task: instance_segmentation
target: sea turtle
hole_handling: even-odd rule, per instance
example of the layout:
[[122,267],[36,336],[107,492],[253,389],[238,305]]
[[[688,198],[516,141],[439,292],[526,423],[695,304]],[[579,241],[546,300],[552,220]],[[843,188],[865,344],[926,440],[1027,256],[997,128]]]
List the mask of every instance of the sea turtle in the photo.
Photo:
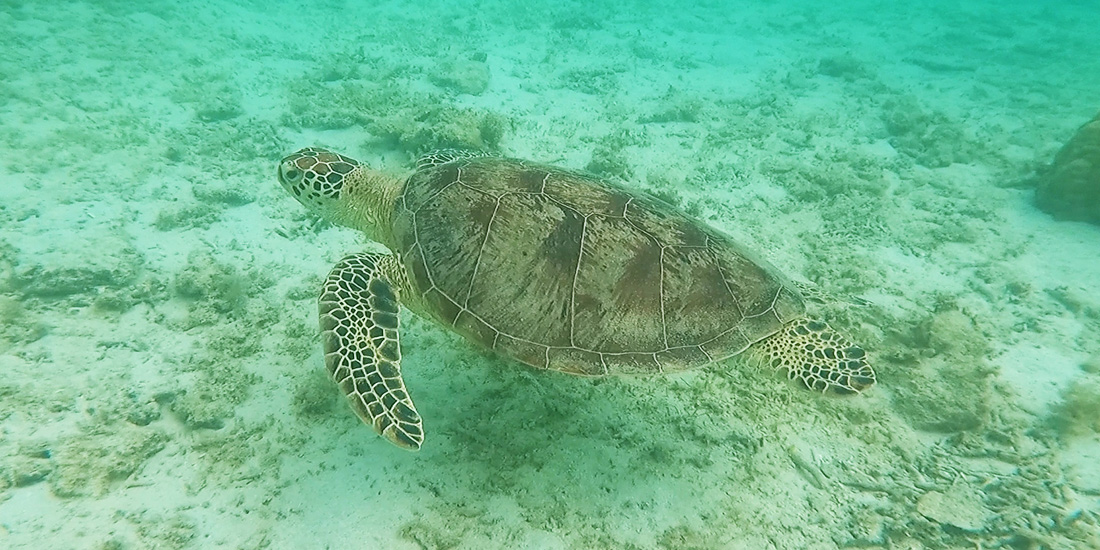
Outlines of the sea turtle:
[[400,374],[399,304],[466,337],[469,341],[534,367],[590,376],[680,371],[737,355],[751,346],[770,364],[813,389],[855,393],[872,385],[876,379],[863,351],[821,321],[808,318],[800,291],[773,267],[744,246],[670,204],[590,175],[539,163],[463,151],[438,151],[418,159],[414,174],[403,180],[369,168],[366,164],[328,150],[309,147],[283,158],[277,174],[281,184],[299,201],[331,222],[360,230],[392,253],[356,253],[341,259],[327,276],[318,300],[325,364],[360,418],[398,447],[419,450],[424,438],[422,423]]

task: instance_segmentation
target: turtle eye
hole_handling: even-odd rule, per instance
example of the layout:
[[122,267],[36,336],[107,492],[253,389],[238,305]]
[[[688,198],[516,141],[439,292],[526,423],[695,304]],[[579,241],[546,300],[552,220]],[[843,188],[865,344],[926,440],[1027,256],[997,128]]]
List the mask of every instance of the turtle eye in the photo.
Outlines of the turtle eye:
[[303,171],[294,164],[292,163],[283,163],[280,167],[279,176],[282,181],[286,183],[294,183],[302,179],[303,175]]

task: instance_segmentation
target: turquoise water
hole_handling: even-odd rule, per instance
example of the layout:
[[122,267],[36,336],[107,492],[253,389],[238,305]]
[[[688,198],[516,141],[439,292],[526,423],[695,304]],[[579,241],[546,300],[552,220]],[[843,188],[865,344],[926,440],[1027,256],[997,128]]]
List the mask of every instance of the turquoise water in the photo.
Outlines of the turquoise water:
[[[1096,1],[1065,4],[786,2],[752,4],[655,2],[516,6],[505,2],[406,3],[42,2],[0,2],[0,276],[0,547],[9,548],[976,548],[1100,548],[1100,226],[1054,219],[1034,206],[1034,176],[1099,108],[1100,62]],[[344,254],[372,247],[357,233],[318,221],[277,185],[277,160],[304,146],[326,146],[401,176],[420,153],[439,147],[475,148],[582,170],[657,194],[753,247],[780,269],[831,297],[813,308],[868,349],[880,381],[867,393],[844,398],[807,392],[750,360],[734,360],[671,376],[592,379],[536,371],[485,354],[445,330],[407,314],[402,318],[404,376],[425,422],[427,441],[415,455],[395,448],[359,422],[324,372],[314,300],[325,272]]]

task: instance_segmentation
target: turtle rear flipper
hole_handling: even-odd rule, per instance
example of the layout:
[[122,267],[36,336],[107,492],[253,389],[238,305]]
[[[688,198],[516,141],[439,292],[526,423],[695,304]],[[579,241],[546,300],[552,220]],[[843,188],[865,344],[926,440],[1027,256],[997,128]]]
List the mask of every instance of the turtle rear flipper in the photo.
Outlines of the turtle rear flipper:
[[335,265],[326,279],[319,300],[319,318],[323,341],[325,362],[329,372],[348,398],[353,409],[360,418],[397,446],[410,450],[418,450],[423,442],[422,422],[405,387],[400,373],[399,312],[397,289],[392,281],[404,279],[394,276],[402,270],[392,255],[362,253],[346,256]]
[[759,350],[772,367],[785,369],[789,379],[797,379],[812,389],[822,391],[832,390],[838,393],[857,393],[872,386],[876,380],[875,373],[867,361],[865,351],[839,334],[824,322],[800,317],[788,323],[778,332],[762,340],[759,345]]

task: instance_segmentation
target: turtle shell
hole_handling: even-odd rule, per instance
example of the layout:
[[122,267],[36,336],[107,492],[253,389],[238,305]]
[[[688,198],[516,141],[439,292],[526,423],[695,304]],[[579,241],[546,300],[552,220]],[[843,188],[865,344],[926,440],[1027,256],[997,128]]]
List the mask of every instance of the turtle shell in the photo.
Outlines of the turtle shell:
[[665,372],[690,368],[733,355],[779,330],[786,321],[805,315],[803,300],[778,271],[737,242],[665,202],[589,175],[531,162],[495,157],[478,157],[422,167],[409,178],[393,212],[393,243],[409,275],[413,296],[404,299],[417,314],[426,314],[487,348],[532,366],[586,375]]

